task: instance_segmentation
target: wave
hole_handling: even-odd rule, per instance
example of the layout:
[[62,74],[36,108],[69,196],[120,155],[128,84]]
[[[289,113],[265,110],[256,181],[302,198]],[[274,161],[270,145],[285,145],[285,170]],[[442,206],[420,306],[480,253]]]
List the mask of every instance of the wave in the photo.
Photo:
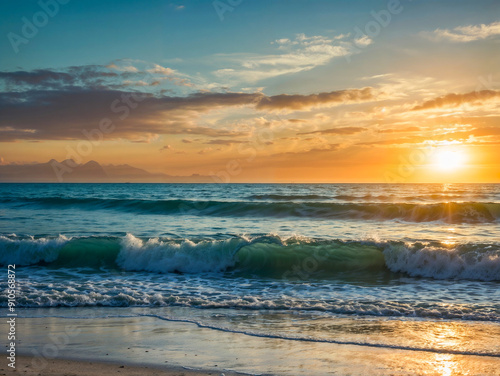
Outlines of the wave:
[[84,210],[94,210],[99,209],[116,210],[134,213],[176,215],[239,217],[251,216],[256,217],[296,217],[322,219],[380,220],[400,220],[410,222],[424,222],[439,221],[456,224],[463,223],[489,223],[498,221],[500,217],[500,203],[466,202],[455,202],[423,204],[419,203],[345,203],[323,202],[293,202],[219,201],[202,201],[177,199],[167,200],[144,200],[88,198],[43,197],[45,198],[1,198],[0,203],[24,205],[41,205],[47,208],[76,208]]
[[67,237],[60,235],[56,238],[36,238],[31,236],[24,238],[19,238],[15,236],[0,236],[0,263],[4,265],[10,264],[23,265],[30,265],[45,262],[45,263],[54,261],[58,258],[60,249],[70,240]]
[[366,241],[352,241],[315,239],[300,237],[282,238],[276,235],[262,235],[251,237],[228,237],[221,239],[184,239],[156,238],[142,239],[128,234],[124,237],[91,237],[23,238],[15,236],[0,236],[0,263],[4,265],[14,263],[18,265],[39,265],[71,268],[75,267],[110,268],[133,272],[178,273],[210,273],[233,272],[259,275],[276,278],[303,280],[311,278],[335,278],[347,273],[355,273],[366,275],[383,272],[402,273],[414,277],[422,277],[438,279],[461,279],[487,281],[500,281],[500,243],[466,243],[451,245],[438,242]]
[[[301,279],[301,275],[326,276],[348,271],[372,270],[379,271],[384,269],[383,255],[375,245],[358,242],[330,241],[314,240],[296,237],[284,239],[274,235],[259,236],[251,239],[245,237],[222,240],[203,240],[196,243],[190,240],[184,240],[179,243],[168,240],[151,239],[144,241],[128,234],[122,242],[122,249],[116,262],[126,270],[140,271],[197,273],[202,272],[218,272],[232,270],[277,277]],[[298,267],[304,271],[293,272]]]
[[393,272],[402,272],[413,277],[427,277],[437,279],[458,279],[492,281],[500,281],[500,246],[496,244],[460,244],[452,246],[444,246],[438,242],[423,243],[417,242],[410,246],[401,242],[388,242],[384,248],[384,257],[386,266]]
[[334,196],[332,198],[343,201],[359,201],[366,202],[373,201],[380,202],[378,201],[401,202],[399,201],[408,202],[442,201],[447,200],[464,201],[474,199],[482,199],[482,202],[488,199],[493,200],[497,197],[491,194],[471,194],[435,193],[434,194],[428,193],[416,194],[409,196],[403,196],[394,194],[386,195],[369,194],[361,195],[347,195],[343,194]]
[[290,195],[268,194],[263,195],[252,195],[248,197],[249,199],[262,200],[290,201],[291,200],[314,200],[328,199],[332,198],[328,196],[314,194],[298,195]]
[[[314,297],[318,287],[317,282],[300,287],[297,283],[286,283],[280,286],[303,289],[304,294],[300,296],[291,296],[289,292],[280,291],[268,292],[276,289],[276,284],[259,284],[251,289],[240,279],[233,283],[229,280],[195,279],[195,283],[189,283],[183,276],[173,274],[161,279],[148,276],[131,279],[126,276],[120,275],[114,279],[104,278],[99,281],[89,277],[88,270],[74,278],[63,281],[55,281],[47,276],[47,280],[43,282],[33,279],[24,281],[22,290],[17,297],[17,306],[28,308],[63,307],[178,307],[208,309],[230,309],[254,311],[296,311],[320,313],[326,315],[353,315],[360,316],[414,318],[500,322],[500,306],[494,302],[489,304],[459,304],[449,301],[423,302],[397,298],[387,299],[367,296],[354,298],[340,294],[329,298],[328,289],[323,288],[324,298]],[[200,284],[210,284],[211,293],[206,294],[200,293]],[[0,296],[0,307],[7,307],[7,296]],[[68,271],[62,272],[67,275]]]

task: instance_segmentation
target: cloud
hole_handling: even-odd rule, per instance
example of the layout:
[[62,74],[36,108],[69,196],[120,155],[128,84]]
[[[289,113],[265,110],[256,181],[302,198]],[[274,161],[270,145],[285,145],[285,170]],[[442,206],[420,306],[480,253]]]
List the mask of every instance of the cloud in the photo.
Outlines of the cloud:
[[[182,96],[166,95],[164,90],[151,92],[146,80],[135,81],[127,79],[118,85],[112,85],[106,78],[136,77],[134,72],[112,72],[100,66],[69,67],[58,72],[51,70],[43,70],[8,72],[0,72],[0,84],[4,89],[0,94],[0,141],[29,140],[88,140],[88,132],[98,129],[101,121],[108,118],[113,124],[113,131],[107,135],[107,139],[123,138],[132,141],[151,140],[155,135],[170,134],[201,135],[215,138],[226,137],[236,137],[247,135],[247,131],[226,129],[198,124],[201,116],[211,111],[237,107],[245,107],[259,110],[272,111],[277,109],[298,110],[316,107],[373,100],[374,96],[372,88],[351,89],[308,95],[290,95],[284,94],[268,96],[260,92],[249,93],[239,92],[197,92]],[[170,75],[174,71],[156,64],[152,69],[151,74]]]
[[154,86],[155,84],[156,83],[151,83],[151,84],[141,80],[139,81],[137,81],[125,80],[123,83],[124,86],[150,86],[150,85]]
[[259,94],[231,93],[196,93],[184,97],[156,96],[151,94],[113,90],[71,88],[64,90],[32,90],[24,92],[8,92],[0,93],[0,141],[11,141],[19,139],[32,140],[61,140],[86,139],[88,132],[98,129],[100,122],[107,118],[113,122],[114,130],[107,137],[132,139],[158,134],[195,134],[213,137],[235,137],[247,134],[245,132],[220,129],[197,125],[196,121],[200,115],[214,109],[235,106],[251,105],[263,95]]
[[[99,66],[66,67],[58,71],[44,70],[0,72],[0,86],[3,90],[0,94],[0,141],[29,140],[85,140],[90,132],[97,130],[102,119],[109,119],[113,124],[113,131],[107,135],[107,139],[123,138],[135,142],[152,139],[156,136],[168,134],[200,135],[217,138],[213,143],[229,144],[229,140],[220,140],[221,137],[237,137],[247,135],[247,131],[227,129],[199,124],[200,117],[211,111],[239,107],[244,107],[263,111],[286,110],[292,111],[374,100],[376,96],[372,88],[350,89],[306,95],[293,95],[283,94],[267,96],[261,92],[196,92],[182,96],[165,94],[166,90],[152,91],[149,77],[139,80],[138,74],[127,68],[123,70]],[[167,76],[175,75],[175,70],[153,64],[148,74]],[[320,132],[336,134],[358,131],[355,127],[342,130],[325,130]],[[301,119],[289,119],[290,123],[298,123],[306,121]],[[130,66],[131,61],[124,61],[124,67]],[[268,120],[260,126],[268,126]]]
[[157,64],[154,64],[153,68],[147,70],[148,72],[153,73],[158,73],[167,76],[172,76],[175,72],[175,70],[161,66]]
[[418,135],[393,139],[380,140],[357,143],[356,145],[363,146],[394,145],[413,144],[432,143],[430,144],[445,142],[454,142],[467,143],[476,142],[478,137],[479,138],[487,137],[488,138],[500,136],[500,128],[493,126],[484,126],[466,130],[435,130],[431,131],[426,135]]
[[325,160],[325,156],[330,153],[336,152],[339,148],[340,144],[331,144],[317,145],[317,146],[297,151],[282,152],[264,156],[259,160],[263,167],[283,167],[292,165],[296,167],[299,166],[306,166],[310,167],[318,161]]
[[354,39],[354,44],[358,46],[359,47],[365,47],[373,43],[373,40],[367,36],[365,34],[364,36],[355,40]]
[[253,82],[286,74],[296,73],[310,70],[318,66],[324,65],[328,63],[333,59],[339,57],[346,56],[352,53],[348,47],[344,42],[334,42],[334,40],[323,36],[307,36],[304,34],[297,34],[294,40],[286,38],[278,39],[270,43],[276,46],[279,53],[262,55],[263,54],[238,53],[240,54],[220,54],[215,56],[216,59],[222,60],[223,64],[230,65],[224,68],[212,72],[220,79],[227,79],[232,81],[249,82]]
[[112,63],[106,66],[107,68],[116,70],[120,71],[136,73],[138,72],[138,69],[135,67],[131,65],[125,66],[119,66],[114,63]]
[[341,135],[349,135],[362,132],[368,129],[360,127],[341,127],[339,128],[335,128],[308,132],[296,133],[299,135],[320,134],[326,135],[330,134]]
[[327,144],[327,145],[320,147],[314,148],[307,150],[295,152],[283,153],[283,155],[295,155],[295,156],[299,155],[303,155],[308,154],[306,155],[316,154],[320,154],[337,150],[340,146],[339,144]]
[[141,65],[141,67],[134,66],[130,60],[118,60],[108,65],[88,65],[67,67],[56,70],[50,69],[40,69],[29,71],[20,71],[0,72],[0,83],[8,90],[20,91],[32,89],[61,89],[75,87],[101,89],[118,89],[130,86],[157,86],[165,82],[181,87],[193,87],[189,76],[172,69],[144,62],[135,62],[136,65]]
[[421,128],[414,126],[410,126],[410,127],[399,128],[395,128],[383,129],[377,131],[380,133],[395,133],[412,132],[416,132],[421,130]]
[[212,140],[205,142],[205,144],[220,145],[231,145],[237,143],[248,143],[245,141],[232,140],[220,139],[214,139],[216,140]]
[[433,40],[438,41],[447,40],[453,42],[462,43],[485,39],[496,35],[500,35],[500,23],[499,21],[488,24],[472,25],[456,27],[452,29],[437,29],[433,32],[424,34]]
[[184,75],[173,69],[166,67],[161,66],[157,64],[153,64],[153,68],[145,70],[150,74],[154,74],[157,79],[153,84],[159,84],[163,80],[167,80],[178,86],[194,87],[194,85],[190,80],[188,75]]
[[160,147],[160,152],[163,151],[172,149],[171,145],[167,145],[163,146],[161,149]]
[[458,94],[452,93],[430,100],[426,101],[420,105],[415,106],[410,110],[414,111],[418,111],[446,107],[454,107],[462,105],[466,103],[475,103],[484,101],[488,101],[496,98],[500,98],[500,91],[494,90],[484,90],[480,91],[476,91],[470,92],[463,94]]
[[294,95],[282,94],[268,97],[264,97],[260,99],[257,105],[257,109],[277,110],[286,109],[299,110],[307,108],[345,103],[369,101],[373,100],[376,98],[371,87],[367,87],[362,89],[350,89],[306,95]]
[[482,127],[476,128],[470,131],[470,135],[477,137],[499,136],[500,136],[500,127],[486,126],[488,127]]
[[411,144],[420,143],[422,142],[426,139],[422,137],[413,137],[411,138],[390,139],[386,140],[371,141],[358,143],[355,145],[362,146],[366,146],[387,145],[394,145]]
[[119,78],[120,74],[108,70],[104,70],[102,66],[91,65],[85,66],[73,66],[60,71],[56,71],[48,69],[40,69],[29,71],[0,72],[0,80],[4,86],[9,87],[14,86],[17,90],[21,90],[34,87],[48,89],[52,88],[57,89],[68,86],[77,86],[98,87],[103,85],[106,80]]
[[217,151],[221,149],[217,149],[215,150],[211,147],[207,147],[209,148],[205,148],[199,151],[198,154],[202,155],[210,153],[214,151]]

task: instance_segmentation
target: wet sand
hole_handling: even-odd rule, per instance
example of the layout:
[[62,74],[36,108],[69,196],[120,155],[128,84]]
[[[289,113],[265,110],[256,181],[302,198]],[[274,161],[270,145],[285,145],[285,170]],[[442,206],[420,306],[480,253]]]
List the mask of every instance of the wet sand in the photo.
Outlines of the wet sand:
[[[190,370],[179,367],[171,367],[167,366],[163,367],[147,365],[140,366],[117,362],[94,362],[77,360],[55,359],[51,359],[41,363],[35,357],[23,356],[18,356],[16,360],[16,369],[15,373],[19,374],[28,375],[59,376],[94,376],[109,375],[132,376],[194,376],[209,375],[220,376],[222,373],[227,376],[232,375],[236,375],[236,373],[227,372]],[[14,374],[13,369],[5,366],[0,372],[2,376]]]
[[[345,327],[347,338],[356,339],[356,327],[376,343],[387,341],[387,347],[330,343],[266,337],[201,327],[193,323],[161,320],[150,313],[157,310],[105,308],[93,308],[29,310],[23,313],[38,316],[20,318],[17,327],[19,336],[16,373],[9,370],[5,361],[0,364],[0,376],[17,374],[28,375],[78,376],[108,375],[222,375],[281,375],[324,376],[333,374],[342,375],[406,376],[411,375],[441,376],[446,375],[500,375],[500,359],[497,355],[499,326],[494,323],[479,323],[433,322],[395,321],[383,326],[376,320],[371,331],[370,322],[344,318],[331,323]],[[400,342],[406,339],[415,344],[420,332],[431,344],[431,351],[391,348],[391,330],[396,331]],[[465,352],[476,346],[479,336],[489,346],[483,349],[492,355]],[[451,347],[450,351],[433,351],[436,346],[443,343]],[[167,310],[174,315],[180,315],[187,310],[181,308]],[[453,349],[465,353],[450,353]],[[40,317],[42,313],[53,317]],[[319,319],[314,321],[315,325],[320,325]],[[0,322],[0,330],[6,324]],[[338,337],[341,333],[331,332]],[[71,361],[59,359],[76,359]]]

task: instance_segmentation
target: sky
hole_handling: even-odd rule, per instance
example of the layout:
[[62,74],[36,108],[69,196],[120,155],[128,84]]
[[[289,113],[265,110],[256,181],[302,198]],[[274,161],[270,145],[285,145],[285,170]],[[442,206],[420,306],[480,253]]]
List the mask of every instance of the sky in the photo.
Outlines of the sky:
[[500,63],[500,3],[496,0],[465,1],[413,0],[368,1],[286,0],[177,0],[173,1],[5,0],[0,3],[0,161],[1,165],[43,163],[53,159],[60,161],[72,159],[78,164],[93,160],[105,165],[129,164],[156,173],[184,176],[198,174],[227,182],[500,182]]

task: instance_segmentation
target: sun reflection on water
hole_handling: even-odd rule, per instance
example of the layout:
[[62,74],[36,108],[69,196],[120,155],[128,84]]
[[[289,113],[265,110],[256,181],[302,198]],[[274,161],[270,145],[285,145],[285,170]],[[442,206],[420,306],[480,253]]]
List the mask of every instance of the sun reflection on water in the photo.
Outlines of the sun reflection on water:
[[435,371],[437,371],[439,375],[445,376],[449,376],[456,375],[456,371],[458,370],[458,364],[453,355],[447,354],[436,354],[434,364],[435,362]]
[[[445,322],[441,323],[437,323],[427,328],[429,329],[425,336],[426,341],[431,348],[455,351],[466,351],[468,339],[471,335],[465,326]],[[453,354],[439,353],[435,353],[428,361],[431,366],[429,370],[431,374],[446,376],[459,375],[461,366],[459,360],[459,356]]]

